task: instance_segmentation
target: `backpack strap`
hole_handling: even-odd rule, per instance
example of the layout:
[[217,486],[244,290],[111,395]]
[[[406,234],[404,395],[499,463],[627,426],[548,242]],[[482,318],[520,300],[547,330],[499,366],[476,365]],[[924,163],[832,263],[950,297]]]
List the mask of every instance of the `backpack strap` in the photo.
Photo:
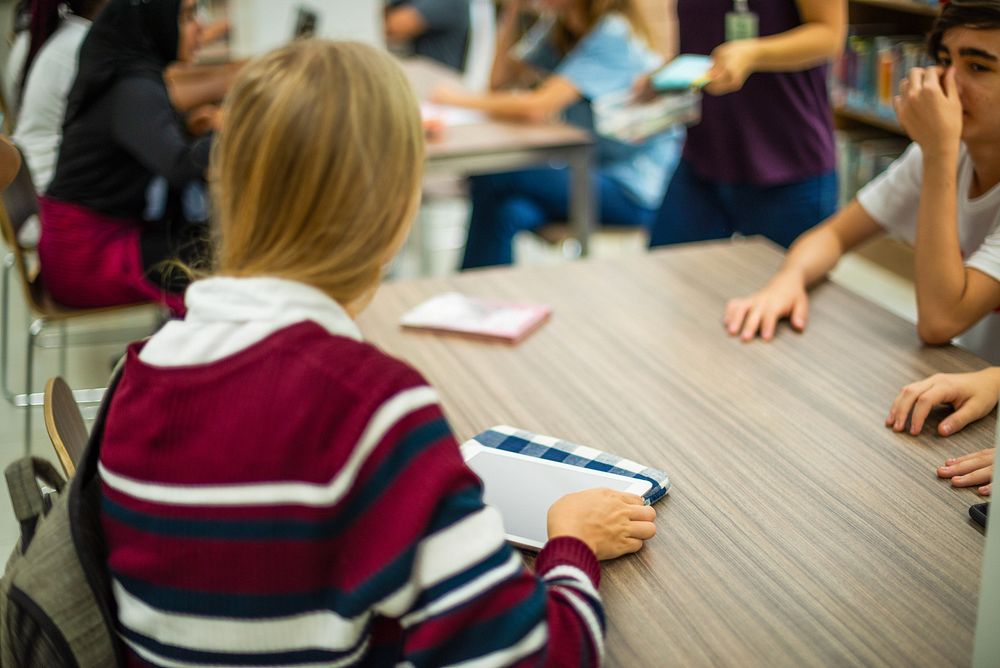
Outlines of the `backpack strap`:
[[62,492],[67,483],[48,460],[35,457],[24,457],[15,461],[6,468],[4,473],[15,514],[21,528],[21,552],[27,550],[34,535],[38,520],[49,511],[51,504],[40,488],[39,481],[53,488],[57,492]]
[[114,369],[107,388],[100,405],[97,416],[89,434],[88,441],[77,467],[77,471],[70,482],[70,496],[74,494],[73,490],[84,486],[90,482],[96,475],[107,414],[120,381],[128,353],[119,360]]
[[[100,521],[101,483],[97,473],[107,414],[122,375],[127,354],[118,363],[113,372],[76,472],[69,484],[67,504],[70,533],[81,567],[94,596],[105,627],[114,630],[117,626],[117,611],[111,588],[111,579],[107,563],[107,550]],[[124,666],[124,659],[120,643],[113,643],[117,666]]]

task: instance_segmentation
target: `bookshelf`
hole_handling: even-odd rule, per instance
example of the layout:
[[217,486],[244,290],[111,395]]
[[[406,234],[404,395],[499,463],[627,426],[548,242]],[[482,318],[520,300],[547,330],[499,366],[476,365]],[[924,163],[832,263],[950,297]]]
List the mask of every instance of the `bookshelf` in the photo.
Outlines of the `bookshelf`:
[[[851,26],[885,26],[887,34],[906,35],[924,35],[929,31],[934,19],[940,12],[940,6],[910,0],[848,0],[849,14],[848,21]],[[892,116],[855,104],[848,104],[843,101],[837,101],[834,105],[837,128],[873,127],[900,135],[906,134]]]
[[911,0],[852,0],[848,5],[862,7],[871,7],[883,9],[895,12],[901,12],[916,15],[930,16],[931,17],[935,16],[940,12],[939,5],[935,5],[918,2]]
[[[939,6],[908,0],[849,0],[849,25],[876,25],[887,27],[884,34],[907,35],[926,35],[940,10]],[[844,100],[838,100],[834,107],[835,125],[840,130],[861,135],[870,133],[888,138],[896,137],[905,142],[905,133],[894,118],[882,111],[857,105],[848,106]],[[854,259],[869,263],[902,279],[903,284],[913,281],[913,260],[912,249],[901,242],[885,236],[880,236],[853,252]],[[878,139],[866,141],[878,145]]]

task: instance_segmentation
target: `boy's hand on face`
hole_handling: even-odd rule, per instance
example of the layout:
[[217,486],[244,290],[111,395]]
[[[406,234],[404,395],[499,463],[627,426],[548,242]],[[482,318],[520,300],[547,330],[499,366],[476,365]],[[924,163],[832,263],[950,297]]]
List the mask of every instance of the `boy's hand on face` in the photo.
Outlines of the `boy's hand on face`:
[[955,71],[953,67],[946,68],[933,67],[929,68],[914,68],[900,84],[900,93],[894,100],[896,112],[900,123],[911,139],[919,144],[926,158],[957,158],[962,129],[962,107],[955,81]]

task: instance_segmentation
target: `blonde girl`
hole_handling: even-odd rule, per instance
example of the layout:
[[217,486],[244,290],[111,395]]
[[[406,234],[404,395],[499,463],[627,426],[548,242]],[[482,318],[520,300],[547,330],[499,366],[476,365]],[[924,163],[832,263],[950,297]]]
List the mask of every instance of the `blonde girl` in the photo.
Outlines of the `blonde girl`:
[[217,275],[194,283],[186,293],[187,315],[131,349],[108,418],[100,464],[104,493],[103,516],[121,636],[132,656],[157,665],[355,665],[443,665],[463,662],[592,665],[601,661],[603,629],[598,560],[637,550],[653,534],[654,511],[636,498],[604,490],[563,498],[549,511],[549,540],[532,575],[504,540],[500,516],[483,505],[480,482],[464,463],[433,391],[415,370],[364,342],[354,319],[372,296],[387,263],[403,241],[418,202],[423,146],[421,123],[408,83],[389,56],[364,45],[305,40],[249,64],[228,98],[211,171],[217,215]]

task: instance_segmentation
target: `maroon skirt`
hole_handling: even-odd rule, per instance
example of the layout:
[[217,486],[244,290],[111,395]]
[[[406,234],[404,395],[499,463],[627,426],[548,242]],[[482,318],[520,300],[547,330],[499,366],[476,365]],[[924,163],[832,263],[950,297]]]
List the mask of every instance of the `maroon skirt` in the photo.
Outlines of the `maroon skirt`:
[[89,308],[112,306],[147,301],[160,301],[178,316],[184,313],[183,294],[165,291],[148,278],[143,268],[140,243],[141,222],[102,215],[84,207],[43,197],[39,199],[42,231],[38,249],[42,280],[55,301],[68,307]]

